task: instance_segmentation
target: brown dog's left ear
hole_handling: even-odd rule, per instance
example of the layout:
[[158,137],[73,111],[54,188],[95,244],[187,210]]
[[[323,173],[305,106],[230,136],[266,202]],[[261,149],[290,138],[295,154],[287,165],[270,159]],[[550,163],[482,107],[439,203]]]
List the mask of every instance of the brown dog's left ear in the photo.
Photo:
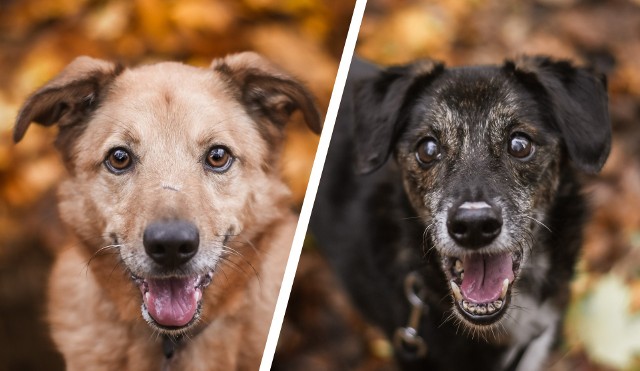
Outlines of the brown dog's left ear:
[[611,127],[608,110],[608,99],[606,87],[606,77],[588,69],[576,67],[567,61],[556,61],[544,56],[525,56],[511,61],[507,61],[504,67],[507,71],[511,71],[527,88],[540,92],[546,98],[545,102],[557,128],[561,133],[567,148],[570,157],[579,168],[588,173],[596,173],[602,168],[609,154],[611,145]]
[[16,143],[22,139],[31,123],[35,122],[44,126],[50,126],[57,123],[61,127],[69,126],[82,120],[97,100],[101,90],[123,70],[121,66],[102,60],[83,56],[75,59],[59,74],[29,97],[18,114],[15,125],[13,138]]
[[230,79],[231,83],[238,88],[239,99],[248,107],[250,111],[267,119],[281,129],[289,120],[290,116],[295,110],[299,109],[310,129],[316,133],[320,133],[322,126],[320,114],[309,91],[299,82],[256,53],[250,51],[231,55],[221,59],[214,60],[211,67]]

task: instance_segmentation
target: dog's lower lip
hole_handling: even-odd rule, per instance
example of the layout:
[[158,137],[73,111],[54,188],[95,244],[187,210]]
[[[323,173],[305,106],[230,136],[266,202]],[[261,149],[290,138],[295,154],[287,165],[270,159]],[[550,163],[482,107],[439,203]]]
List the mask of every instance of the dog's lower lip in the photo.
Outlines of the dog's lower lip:
[[507,294],[511,283],[507,278],[503,282],[500,296],[498,299],[487,302],[475,302],[464,297],[457,283],[453,280],[450,281],[451,289],[455,300],[455,304],[467,315],[471,317],[474,321],[483,322],[496,318],[506,306],[504,305],[507,301]]

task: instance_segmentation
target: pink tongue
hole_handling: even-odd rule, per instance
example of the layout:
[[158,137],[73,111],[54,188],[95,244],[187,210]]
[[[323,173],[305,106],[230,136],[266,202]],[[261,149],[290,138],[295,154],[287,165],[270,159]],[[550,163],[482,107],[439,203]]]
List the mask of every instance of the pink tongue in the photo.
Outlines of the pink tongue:
[[464,297],[475,303],[485,303],[494,301],[500,297],[504,279],[508,278],[511,283],[514,279],[511,254],[505,252],[504,254],[487,256],[478,254],[468,256],[463,259],[464,277],[462,281],[461,290]]
[[197,307],[196,289],[195,287],[198,282],[199,277],[159,279],[147,279],[148,293],[144,295],[144,301],[148,311],[152,318],[161,325],[170,327],[183,326],[189,323],[194,317]]

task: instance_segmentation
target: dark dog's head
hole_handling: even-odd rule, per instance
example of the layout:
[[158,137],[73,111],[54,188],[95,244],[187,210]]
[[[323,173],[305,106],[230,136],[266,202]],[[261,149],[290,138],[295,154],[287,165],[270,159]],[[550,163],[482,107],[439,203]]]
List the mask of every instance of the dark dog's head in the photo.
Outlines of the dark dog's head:
[[522,270],[531,260],[534,241],[546,229],[545,218],[558,192],[562,173],[572,167],[590,173],[597,172],[603,165],[609,152],[611,136],[607,107],[606,83],[603,77],[564,61],[554,61],[544,57],[524,57],[500,66],[467,67],[447,69],[440,63],[425,61],[381,71],[377,77],[360,82],[355,88],[356,154],[357,168],[362,173],[374,172],[392,153],[399,166],[405,190],[413,207],[424,222],[430,246],[434,248],[450,287],[456,314],[468,325],[480,327],[497,323],[508,310],[512,289]]

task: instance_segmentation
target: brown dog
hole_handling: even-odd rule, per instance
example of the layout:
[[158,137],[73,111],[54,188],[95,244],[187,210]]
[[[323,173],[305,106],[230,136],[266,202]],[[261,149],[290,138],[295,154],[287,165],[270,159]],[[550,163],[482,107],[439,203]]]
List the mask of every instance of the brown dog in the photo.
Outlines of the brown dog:
[[32,121],[44,125],[59,124],[56,144],[71,176],[59,187],[59,209],[63,219],[76,235],[80,243],[62,252],[54,265],[49,290],[48,317],[54,339],[70,370],[128,369],[135,370],[225,370],[258,368],[297,220],[289,208],[289,191],[281,179],[278,166],[285,125],[293,111],[299,108],[312,131],[320,132],[320,117],[312,99],[303,86],[254,53],[240,53],[213,62],[209,70],[170,62],[128,69],[100,60],[81,56],[27,100],[17,118],[14,139],[20,141]]

